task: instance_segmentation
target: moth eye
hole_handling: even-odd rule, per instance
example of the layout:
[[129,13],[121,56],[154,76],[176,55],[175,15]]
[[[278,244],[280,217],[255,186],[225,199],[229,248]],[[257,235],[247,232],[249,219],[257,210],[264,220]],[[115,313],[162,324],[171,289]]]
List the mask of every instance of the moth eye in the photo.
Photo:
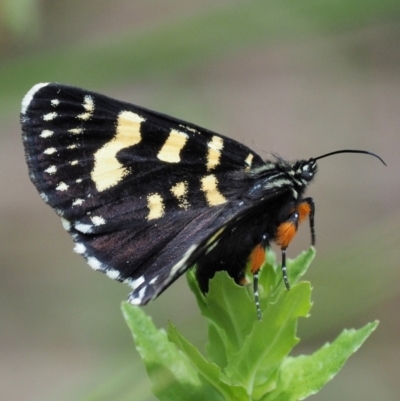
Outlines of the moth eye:
[[313,177],[313,173],[309,171],[305,171],[303,170],[301,174],[301,178],[307,181],[310,181]]

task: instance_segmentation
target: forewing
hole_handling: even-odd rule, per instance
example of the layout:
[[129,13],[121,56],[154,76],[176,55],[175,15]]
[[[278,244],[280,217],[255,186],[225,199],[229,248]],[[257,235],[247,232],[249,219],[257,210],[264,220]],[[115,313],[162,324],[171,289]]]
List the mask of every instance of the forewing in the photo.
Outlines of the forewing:
[[92,92],[59,84],[40,84],[33,87],[23,99],[21,118],[25,151],[31,179],[44,199],[63,219],[63,225],[71,234],[76,244],[76,251],[85,256],[92,268],[108,273],[109,277],[129,283],[134,289],[131,302],[146,303],[158,294],[184,271],[203,250],[206,240],[247,205],[239,199],[251,183],[244,180],[246,170],[263,165],[261,158],[242,144],[194,125]]

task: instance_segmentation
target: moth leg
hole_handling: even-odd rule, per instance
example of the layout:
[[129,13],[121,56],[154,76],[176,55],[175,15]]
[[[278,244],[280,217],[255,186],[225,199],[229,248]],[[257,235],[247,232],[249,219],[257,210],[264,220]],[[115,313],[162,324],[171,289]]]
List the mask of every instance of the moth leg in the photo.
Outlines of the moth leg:
[[265,248],[262,243],[257,244],[252,251],[249,258],[249,262],[250,272],[254,275],[258,273],[261,267],[265,260],[266,253],[265,252]]
[[315,246],[315,229],[314,224],[315,206],[314,199],[310,197],[302,200],[296,208],[296,209],[299,213],[299,223],[303,222],[308,216],[309,218],[310,227],[311,235],[311,244]]
[[256,307],[257,315],[258,320],[260,321],[262,320],[262,316],[259,298],[258,287],[258,272],[253,275],[253,286],[255,302]]
[[286,221],[282,222],[277,228],[275,242],[281,247],[282,257],[282,263],[281,268],[284,282],[287,289],[290,290],[290,286],[289,281],[287,276],[286,257],[286,250],[296,233],[298,228],[298,224],[300,220],[300,213],[297,209],[291,213]]
[[262,241],[254,247],[249,257],[248,263],[249,261],[250,270],[253,275],[253,286],[257,315],[258,320],[262,321],[262,317],[260,305],[258,287],[258,275],[259,271],[264,263],[266,256],[265,248],[269,245],[268,238],[265,233],[262,237]]
[[287,275],[286,260],[286,250],[296,233],[298,228],[298,225],[308,217],[309,217],[311,236],[311,242],[313,246],[315,243],[315,229],[314,225],[315,205],[312,197],[303,199],[289,216],[287,220],[280,224],[277,229],[276,236],[276,243],[281,246],[282,258],[282,268],[283,279],[286,287],[289,291],[290,287]]

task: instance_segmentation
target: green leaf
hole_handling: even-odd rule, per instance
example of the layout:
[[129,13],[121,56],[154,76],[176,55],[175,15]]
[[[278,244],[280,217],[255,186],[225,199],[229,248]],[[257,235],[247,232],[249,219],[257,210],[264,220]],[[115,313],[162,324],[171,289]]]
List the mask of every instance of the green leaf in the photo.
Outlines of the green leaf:
[[223,331],[219,330],[217,326],[209,322],[208,333],[208,338],[209,340],[206,347],[207,355],[210,359],[213,362],[217,365],[221,367],[225,367],[229,361],[227,359],[225,335]]
[[235,382],[241,383],[250,392],[255,391],[259,393],[270,387],[275,378],[275,374],[283,359],[299,341],[295,336],[298,318],[307,316],[311,307],[310,299],[311,287],[309,283],[304,282],[296,285],[289,291],[284,292],[275,303],[271,303],[262,311],[263,315],[262,321],[255,321],[252,332],[244,341],[239,352],[229,356],[229,364],[225,372]]
[[[202,313],[209,321],[209,342],[207,346],[207,353],[210,359],[224,371],[230,383],[246,388],[247,392],[257,398],[274,388],[278,369],[284,357],[286,357],[298,340],[295,335],[298,317],[308,315],[311,305],[310,299],[311,289],[309,283],[302,283],[293,286],[291,291],[287,291],[283,284],[281,270],[279,266],[266,263],[260,274],[260,300],[263,317],[261,322],[257,321],[255,304],[252,287],[247,290],[235,284],[233,280],[224,272],[217,272],[211,281],[208,294],[204,296],[199,289],[193,271],[188,273],[189,284],[195,295]],[[288,267],[292,283],[296,282],[301,275],[305,273],[315,254],[315,250],[311,249],[301,254],[295,261],[289,260]],[[274,261],[273,252],[268,252],[269,260]]]
[[293,358],[288,355],[299,340],[296,336],[298,318],[308,316],[311,306],[311,285],[307,281],[295,284],[305,272],[316,253],[312,248],[292,261],[288,261],[288,270],[292,286],[289,292],[283,284],[280,266],[275,263],[273,256],[268,253],[268,260],[260,274],[260,305],[263,317],[261,321],[257,320],[254,297],[251,289],[239,286],[224,272],[217,272],[209,285],[209,291],[206,296],[200,291],[193,270],[187,274],[189,284],[197,299],[202,315],[207,319],[209,339],[206,357],[177,331],[171,323],[168,327],[168,338],[163,330],[158,330],[139,308],[123,304],[124,314],[134,336],[137,348],[144,361],[153,386],[153,391],[160,400],[190,400],[281,401],[301,400],[315,393],[338,372],[348,358],[363,342],[376,327],[378,323],[372,323],[359,330],[346,330],[331,344],[327,344],[310,356],[303,355]]
[[[283,280],[280,262],[278,265],[274,252],[269,251],[267,254],[267,261],[263,266],[259,274],[259,282],[260,286],[259,290],[262,295],[265,291],[269,293],[268,298],[269,302],[274,302],[276,296],[281,293],[283,289]],[[287,259],[287,269],[289,282],[291,286],[297,283],[301,277],[305,274],[309,267],[315,256],[315,251],[314,247],[310,247],[307,251],[303,251],[296,259]]]
[[300,356],[293,358],[287,358],[281,368],[277,385],[277,389],[264,397],[261,401],[291,401],[302,400],[310,395],[314,394],[336,375],[349,357],[354,353],[377,327],[378,322],[372,322],[357,330],[344,330],[333,343],[324,345],[321,349],[309,356]]
[[[196,282],[193,270],[188,273],[188,278],[191,289],[194,290],[202,315],[208,319],[214,326],[213,337],[220,336],[218,347],[223,342],[227,353],[232,354],[239,350],[246,336],[249,334],[256,319],[256,311],[254,301],[245,288],[236,284],[225,272],[217,272],[209,285],[209,291],[206,296],[201,293]],[[214,344],[209,343],[208,347],[208,351],[214,352]]]
[[291,285],[293,285],[298,282],[301,277],[305,274],[312,262],[315,257],[316,252],[314,247],[311,247],[306,251],[301,252],[294,260],[288,258],[287,264],[289,281]]
[[206,360],[201,354],[198,349],[191,344],[177,331],[176,327],[169,323],[168,330],[168,337],[191,361],[201,375],[218,390],[219,390],[226,400],[251,401],[244,387],[229,385],[229,379],[223,374],[218,366]]
[[153,385],[152,390],[158,399],[164,401],[178,401],[197,400],[202,401],[205,399],[216,400],[220,400],[221,398],[214,388],[201,381],[196,370],[191,364],[187,357],[177,350],[175,346],[168,339],[164,330],[159,330],[155,327],[150,318],[146,316],[142,309],[124,302],[122,308],[125,319],[132,333],[137,349],[141,356],[145,364],[148,374]]

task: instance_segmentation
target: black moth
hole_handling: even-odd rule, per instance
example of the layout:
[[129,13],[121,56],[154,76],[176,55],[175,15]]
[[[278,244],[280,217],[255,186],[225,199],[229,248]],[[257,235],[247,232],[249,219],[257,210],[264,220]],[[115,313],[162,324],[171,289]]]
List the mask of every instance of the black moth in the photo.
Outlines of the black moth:
[[156,297],[191,266],[197,264],[197,279],[202,290],[207,293],[209,280],[218,270],[226,270],[237,283],[244,283],[245,268],[248,264],[257,284],[257,273],[265,259],[265,250],[273,240],[281,247],[283,279],[288,289],[289,285],[286,273],[286,250],[296,232],[299,223],[309,217],[313,245],[315,243],[313,198],[303,198],[304,191],[316,174],[318,159],[337,153],[364,153],[379,157],[372,153],[359,150],[341,150],[306,160],[291,162],[279,158],[267,162],[247,147],[233,140],[192,124],[124,102],[85,90],[60,84],[36,84],[23,98],[21,116],[23,138],[30,177],[43,199],[61,216],[63,225],[75,242],[75,251],[84,256],[92,268],[106,273],[109,277],[127,284],[133,289],[128,298],[132,304],[143,305]]

